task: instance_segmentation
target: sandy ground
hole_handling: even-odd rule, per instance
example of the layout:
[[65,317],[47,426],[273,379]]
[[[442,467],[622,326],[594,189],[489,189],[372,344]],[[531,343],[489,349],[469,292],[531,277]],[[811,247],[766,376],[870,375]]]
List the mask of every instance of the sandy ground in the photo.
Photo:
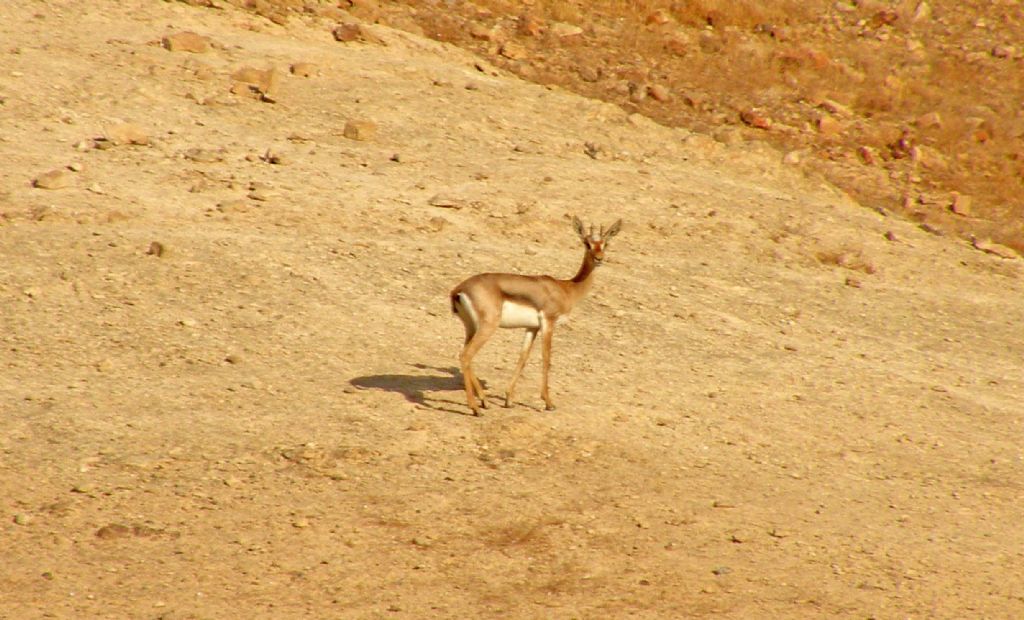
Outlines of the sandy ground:
[[[294,20],[284,28],[243,13],[150,2],[12,0],[0,6],[0,484],[3,502],[0,618],[679,618],[1024,618],[1024,451],[1021,440],[1024,344],[1021,265],[859,206],[829,185],[784,165],[778,152],[750,143],[731,147],[594,102],[509,78],[457,50],[384,28],[372,30],[381,42],[336,43],[327,22]],[[572,213],[600,224],[625,219],[591,295],[556,333],[551,391],[559,409],[543,412],[537,359],[527,367],[515,407],[469,416],[456,366],[463,327],[448,309],[447,291],[468,274],[494,270],[571,276],[583,255],[568,220]],[[478,371],[499,394],[513,368],[521,334],[503,330],[477,358]],[[231,74],[243,66],[281,70],[270,102],[231,92]],[[160,37],[187,29],[214,43],[205,54],[166,50]],[[122,121],[147,134],[149,144],[113,144]],[[377,131],[365,141],[343,136],[348,121],[372,121]],[[31,186],[49,170],[63,170],[57,190]],[[310,78],[286,73],[296,61],[317,65]]]

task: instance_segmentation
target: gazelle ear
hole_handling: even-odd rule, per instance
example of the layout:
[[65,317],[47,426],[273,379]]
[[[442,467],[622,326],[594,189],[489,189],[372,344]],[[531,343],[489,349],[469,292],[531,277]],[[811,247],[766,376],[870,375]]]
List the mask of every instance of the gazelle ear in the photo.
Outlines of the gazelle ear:
[[619,219],[605,232],[602,238],[605,242],[609,240],[616,235],[621,231],[622,224],[622,220]]
[[578,235],[582,240],[586,241],[587,238],[582,221],[576,216],[573,216],[572,221],[574,229]]

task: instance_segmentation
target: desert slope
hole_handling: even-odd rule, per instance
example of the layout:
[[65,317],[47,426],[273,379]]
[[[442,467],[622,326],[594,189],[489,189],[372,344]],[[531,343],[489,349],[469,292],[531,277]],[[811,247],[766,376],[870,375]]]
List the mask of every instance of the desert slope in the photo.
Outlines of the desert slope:
[[[1024,308],[1020,264],[863,208],[824,182],[786,167],[777,152],[756,145],[728,146],[560,91],[520,82],[453,48],[382,28],[366,29],[363,41],[335,42],[331,23],[310,18],[279,26],[244,13],[151,2],[15,2],[0,6],[2,147],[0,198],[0,493],[4,498],[0,616],[13,618],[430,617],[1012,617],[1024,615],[1021,413]],[[593,292],[555,337],[552,414],[540,407],[536,359],[526,368],[517,407],[469,417],[455,365],[463,328],[448,310],[447,290],[468,274],[497,270],[570,276],[581,258],[568,215],[602,223],[625,220]],[[476,359],[480,373],[498,394],[514,365],[519,333],[502,333]],[[207,37],[211,48],[199,53],[166,50],[160,39],[185,30]],[[244,67],[279,70],[269,85],[233,88],[231,76]],[[58,189],[32,187],[51,169]],[[295,62],[315,66],[290,75]]]

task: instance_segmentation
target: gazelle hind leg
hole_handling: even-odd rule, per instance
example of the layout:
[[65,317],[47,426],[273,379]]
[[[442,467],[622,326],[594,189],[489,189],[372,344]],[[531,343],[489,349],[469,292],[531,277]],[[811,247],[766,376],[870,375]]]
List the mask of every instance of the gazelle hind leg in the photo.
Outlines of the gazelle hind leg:
[[483,345],[493,334],[497,328],[497,322],[489,322],[478,326],[477,330],[464,347],[460,357],[461,369],[463,376],[468,405],[475,415],[480,415],[476,399],[480,401],[479,407],[486,407],[486,395],[472,370],[472,360]]
[[[474,371],[470,373],[472,387],[480,401],[481,407],[486,408],[485,393],[479,380]],[[464,345],[465,347],[472,340],[476,333],[476,328],[471,322],[466,322],[466,335]]]
[[520,356],[509,386],[506,392],[505,403],[505,407],[507,408],[512,406],[513,393],[518,380],[527,362],[533,346],[537,333],[537,329],[528,329],[525,333],[524,339]]
[[472,376],[473,386],[476,394],[480,403],[480,408],[487,408],[486,394],[479,379],[476,375],[474,370]]

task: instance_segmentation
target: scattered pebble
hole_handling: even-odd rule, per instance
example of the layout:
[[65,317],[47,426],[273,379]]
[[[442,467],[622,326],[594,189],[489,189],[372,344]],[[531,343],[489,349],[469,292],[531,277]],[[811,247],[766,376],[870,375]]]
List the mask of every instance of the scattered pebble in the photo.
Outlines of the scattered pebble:
[[146,254],[158,257],[162,257],[165,252],[165,245],[158,241],[152,241],[147,249]]
[[162,46],[169,51],[174,52],[204,53],[210,50],[210,40],[206,37],[202,36],[190,31],[185,31],[164,36],[161,41]]
[[106,127],[103,138],[111,145],[117,146],[124,145],[146,145],[150,144],[150,137],[145,129],[137,125],[129,123],[119,123]]
[[318,67],[314,64],[306,62],[298,62],[292,64],[289,69],[291,74],[300,77],[313,77],[319,73]]
[[105,540],[109,540],[129,537],[133,535],[133,529],[122,524],[109,524],[98,529],[95,533],[96,537]]
[[428,200],[428,204],[435,207],[455,209],[462,209],[465,205],[465,201],[459,198],[445,194],[437,194]]
[[68,170],[58,169],[46,172],[40,175],[33,180],[32,184],[34,188],[53,190],[66,188],[71,186],[73,182],[73,177]]
[[350,120],[346,122],[343,132],[344,137],[358,141],[366,141],[371,140],[375,137],[378,130],[377,124],[372,121],[366,120]]

